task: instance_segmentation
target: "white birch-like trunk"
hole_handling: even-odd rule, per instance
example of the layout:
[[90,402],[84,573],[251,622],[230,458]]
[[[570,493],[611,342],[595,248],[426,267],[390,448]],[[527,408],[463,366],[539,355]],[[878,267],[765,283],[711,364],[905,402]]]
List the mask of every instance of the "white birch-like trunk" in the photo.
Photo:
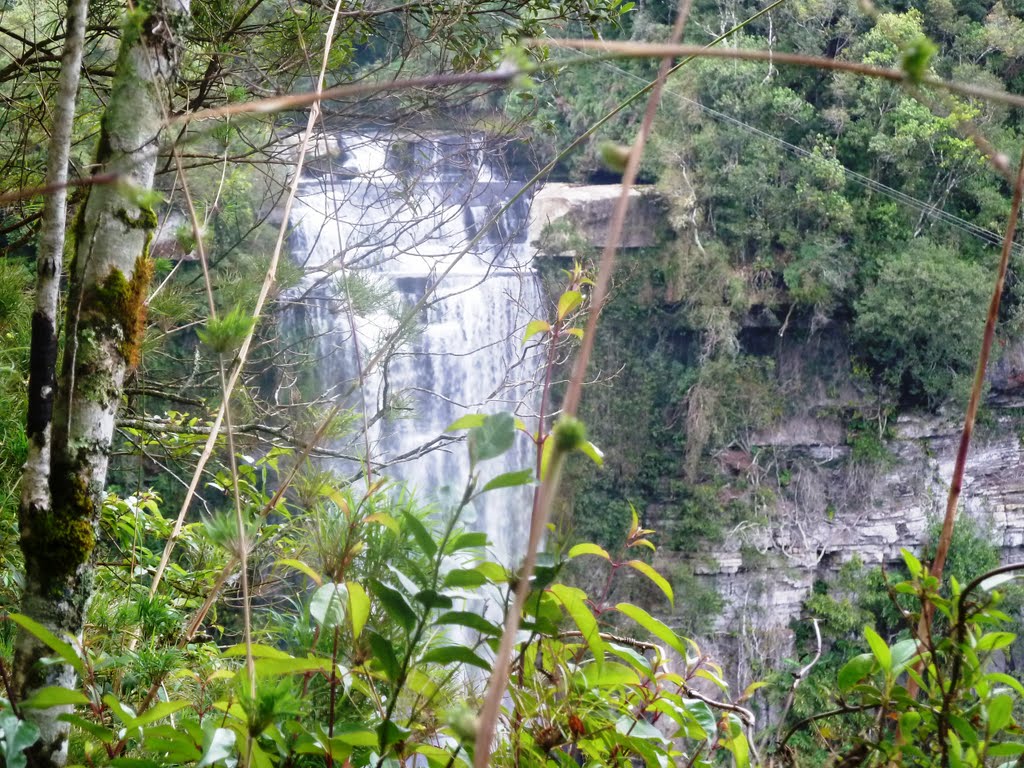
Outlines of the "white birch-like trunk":
[[[150,199],[160,137],[170,103],[168,87],[177,71],[180,29],[188,15],[188,0],[156,0],[150,8],[131,11],[126,22],[108,105],[103,118],[97,162],[102,173],[119,175],[119,183],[92,187],[76,228],[74,261],[71,266],[63,365],[54,402],[48,476],[42,464],[46,446],[32,457],[35,464],[25,472],[21,537],[26,567],[22,612],[62,638],[80,637],[91,590],[91,557],[104,491],[116,410],[120,401],[126,371],[134,364],[145,325],[144,307],[150,272],[147,244],[156,222]],[[33,636],[21,631],[16,645],[15,682],[19,700],[48,685],[74,686],[74,672],[66,665],[39,665],[39,659],[53,654]],[[57,720],[60,708],[24,711],[40,728],[42,736],[28,754],[32,768],[56,768],[66,762],[68,725]]]

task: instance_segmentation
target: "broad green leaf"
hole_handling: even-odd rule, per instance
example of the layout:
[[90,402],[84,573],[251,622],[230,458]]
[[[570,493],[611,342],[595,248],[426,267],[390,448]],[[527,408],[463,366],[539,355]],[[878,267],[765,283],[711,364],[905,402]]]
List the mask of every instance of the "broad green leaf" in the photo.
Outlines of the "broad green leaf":
[[640,684],[640,678],[636,670],[619,663],[606,663],[600,667],[590,664],[579,673],[585,679],[584,686],[598,688],[607,687],[636,686]]
[[642,609],[629,603],[620,603],[616,605],[616,609],[634,621],[653,635],[661,640],[674,650],[683,658],[687,658],[687,649],[677,634],[663,623]]
[[559,320],[563,320],[567,315],[580,306],[583,300],[583,295],[578,291],[570,290],[564,292],[559,299],[557,309],[557,316]]
[[482,634],[496,637],[501,635],[501,629],[495,624],[489,621],[477,613],[460,611],[446,613],[437,618],[434,623],[437,625],[454,625],[461,626],[473,629]]
[[475,589],[484,585],[487,581],[484,575],[475,569],[456,569],[451,570],[445,575],[444,582],[444,586],[451,587],[471,589]]
[[399,675],[400,667],[391,642],[372,630],[368,630],[366,634],[373,654],[373,658],[381,667],[386,678],[391,681],[395,681]]
[[71,705],[76,706],[90,704],[89,700],[82,691],[69,689],[57,686],[51,686],[39,690],[20,705],[25,708],[43,709],[51,707]]
[[362,725],[353,723],[349,724],[339,724],[334,727],[334,738],[346,745],[357,747],[376,747],[378,742],[378,738],[376,733]]
[[866,625],[863,630],[865,638],[875,657],[884,671],[890,672],[892,668],[892,657],[890,649],[886,643],[877,633],[874,629]]
[[585,603],[586,594],[581,590],[560,584],[554,584],[548,589],[562,604],[579,629],[592,654],[597,665],[602,666],[604,661],[604,643],[600,635],[598,624],[592,613]]
[[747,739],[739,722],[735,716],[730,715],[730,737],[724,740],[726,748],[732,753],[735,762],[736,768],[747,768],[750,764],[749,745]]
[[310,616],[325,630],[331,630],[344,624],[348,598],[346,585],[329,582],[324,584],[315,591],[310,603]]
[[989,726],[989,732],[994,735],[1003,730],[1012,720],[1013,699],[1009,695],[1001,694],[991,698],[987,706],[987,718]]
[[891,648],[892,661],[894,674],[900,674],[905,667],[917,657],[919,648],[916,640],[909,638],[897,642]]
[[432,589],[418,591],[414,597],[415,601],[423,605],[428,609],[442,609],[446,610],[453,607],[453,601],[450,596],[440,593]]
[[704,732],[704,737],[709,744],[713,743],[717,736],[717,719],[714,714],[706,703],[702,701],[694,699],[684,699],[682,703],[687,712],[693,717]]
[[[385,720],[377,727],[378,743],[382,750],[393,744],[395,744],[406,739],[411,735],[411,731],[407,728],[400,726],[393,720]],[[395,768],[399,768],[400,764],[395,761]],[[383,765],[388,765],[387,760]]]
[[861,654],[850,659],[839,671],[837,681],[840,692],[848,692],[855,685],[869,675],[874,665],[874,656],[871,654]]
[[577,338],[581,340],[584,338],[584,329],[577,327],[566,328],[566,333]]
[[12,612],[8,617],[19,625],[27,632],[46,645],[66,662],[82,677],[86,676],[84,664],[81,659],[70,644],[60,639],[49,630],[29,617]]
[[401,625],[407,632],[411,632],[417,621],[416,613],[401,593],[377,580],[373,580],[370,584],[370,590],[381,604],[390,619]]
[[433,558],[437,551],[437,545],[432,536],[421,521],[407,510],[403,510],[403,517],[407,526],[412,533],[417,543],[427,558]]
[[900,550],[904,561],[907,566],[909,574],[911,578],[916,578],[922,575],[924,571],[923,567],[919,559],[911,552],[904,548]]
[[300,560],[288,558],[283,558],[276,561],[277,566],[287,567],[299,571],[305,575],[319,587],[323,582],[323,579],[308,565]]
[[624,715],[616,722],[615,730],[622,735],[634,738],[653,740],[664,742],[666,737],[655,727],[645,719],[633,717],[632,715]]
[[17,716],[10,712],[3,712],[0,716],[0,728],[3,732],[4,738],[4,761],[7,768],[25,768],[27,761],[24,752],[36,742],[40,734],[38,727],[32,722],[19,720]]
[[672,588],[668,581],[651,566],[643,561],[637,560],[631,560],[624,563],[645,576],[657,586],[658,586],[668,599],[670,604],[674,606],[674,597]]
[[1007,632],[991,632],[983,635],[977,640],[977,651],[993,651],[1005,648],[1012,644],[1016,638],[1015,634]]
[[593,555],[601,557],[609,561],[611,560],[610,556],[606,550],[596,544],[590,543],[582,543],[574,546],[568,551],[568,558],[572,559],[584,555]]
[[531,469],[524,469],[522,470],[505,473],[497,476],[486,483],[481,492],[486,492],[497,489],[530,485],[533,481],[535,472]]
[[502,455],[508,451],[514,443],[515,435],[515,422],[511,414],[504,413],[485,416],[485,422],[478,427],[471,429],[467,440],[471,463],[475,465],[482,461],[492,459]]
[[223,728],[212,728],[204,731],[203,750],[203,756],[195,768],[205,768],[233,756],[235,750],[236,733],[232,730]]
[[349,612],[354,639],[359,637],[369,617],[370,611],[370,601],[368,595],[361,585],[350,580],[346,584],[349,600]]
[[489,672],[491,668],[488,663],[468,648],[463,646],[452,645],[436,647],[430,650],[420,659],[424,663],[434,663],[442,665],[448,665],[461,663],[474,666]]
[[330,658],[315,658],[261,659],[255,660],[255,670],[260,677],[317,672],[327,675],[331,673],[332,663]]
[[448,426],[445,431],[448,432],[476,428],[483,425],[487,417],[483,414],[469,414],[459,418]]
[[993,757],[1014,757],[1024,755],[1024,743],[1012,742],[1006,742],[998,744],[994,744],[989,747],[987,751],[988,756]]
[[[253,658],[263,658],[292,659],[291,655],[279,649],[257,643],[254,643],[250,645]],[[247,654],[247,649],[245,643],[240,643],[227,648],[222,652],[222,656],[226,658],[244,658]]]
[[527,324],[522,342],[524,345],[534,336],[541,333],[549,332],[551,327],[548,322],[541,320],[532,320]]
[[365,523],[376,523],[382,525],[387,528],[393,533],[397,534],[401,534],[401,528],[396,520],[392,517],[384,513],[375,513],[367,516],[364,520]]
[[1024,699],[1024,685],[1019,681],[1011,676],[1004,673],[993,672],[985,675],[984,679],[991,682],[1001,683],[1010,687],[1020,696]]
[[468,532],[459,535],[453,539],[446,549],[446,553],[450,554],[464,549],[484,547],[487,545],[487,535],[483,532]]
[[169,716],[174,713],[191,706],[189,701],[180,701],[160,702],[152,705],[144,712],[129,722],[124,725],[128,729],[141,728]]

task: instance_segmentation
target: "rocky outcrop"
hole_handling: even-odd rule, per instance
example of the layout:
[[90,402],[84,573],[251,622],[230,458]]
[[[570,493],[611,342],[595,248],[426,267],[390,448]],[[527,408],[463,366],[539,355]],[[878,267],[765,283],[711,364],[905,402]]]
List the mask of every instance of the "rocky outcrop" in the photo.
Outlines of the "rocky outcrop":
[[[582,245],[601,249],[606,243],[615,204],[622,190],[619,185],[586,185],[562,183],[550,183],[537,190],[531,205],[531,218],[528,241],[545,256],[572,256]],[[666,229],[664,204],[653,188],[641,186],[630,189],[630,203],[620,243],[623,248],[641,248],[654,246]]]

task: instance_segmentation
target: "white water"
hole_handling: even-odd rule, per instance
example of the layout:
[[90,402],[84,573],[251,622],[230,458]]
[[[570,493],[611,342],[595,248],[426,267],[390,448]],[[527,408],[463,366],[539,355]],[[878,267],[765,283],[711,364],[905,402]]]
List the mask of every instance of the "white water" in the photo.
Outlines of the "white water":
[[[441,445],[409,461],[394,461],[445,436],[445,428],[465,413],[515,412],[533,429],[539,359],[525,354],[521,342],[527,322],[544,316],[537,279],[529,265],[526,241],[528,203],[519,200],[478,243],[464,253],[481,226],[521,188],[499,166],[483,140],[456,136],[408,137],[381,134],[337,136],[344,150],[330,173],[304,177],[292,216],[294,258],[306,268],[302,292],[307,331],[317,334],[318,375],[322,388],[339,395],[349,390],[364,365],[397,327],[397,321],[432,285],[437,287],[416,320],[416,332],[385,363],[367,374],[351,405],[372,416],[387,404],[391,409],[369,429],[369,454],[375,473],[406,482],[419,498],[435,499],[443,509],[461,498],[470,468],[464,442]],[[486,532],[495,558],[512,567],[522,555],[529,524],[530,488],[496,490],[480,497],[462,518],[465,526]],[[530,439],[520,433],[510,454],[480,465],[481,483],[503,472],[532,467],[537,459]],[[366,445],[362,438],[335,446],[364,458]],[[339,459],[337,469],[352,473],[354,466]]]

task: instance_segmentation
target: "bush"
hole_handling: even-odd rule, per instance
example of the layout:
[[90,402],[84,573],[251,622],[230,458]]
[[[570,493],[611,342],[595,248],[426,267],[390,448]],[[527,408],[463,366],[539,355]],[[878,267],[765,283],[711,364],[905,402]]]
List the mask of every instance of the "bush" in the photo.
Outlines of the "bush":
[[934,407],[948,399],[958,379],[970,373],[979,347],[989,289],[988,273],[980,266],[962,261],[948,248],[919,239],[882,266],[878,279],[855,304],[854,336],[860,353],[870,364],[880,381],[896,390],[902,399]]

